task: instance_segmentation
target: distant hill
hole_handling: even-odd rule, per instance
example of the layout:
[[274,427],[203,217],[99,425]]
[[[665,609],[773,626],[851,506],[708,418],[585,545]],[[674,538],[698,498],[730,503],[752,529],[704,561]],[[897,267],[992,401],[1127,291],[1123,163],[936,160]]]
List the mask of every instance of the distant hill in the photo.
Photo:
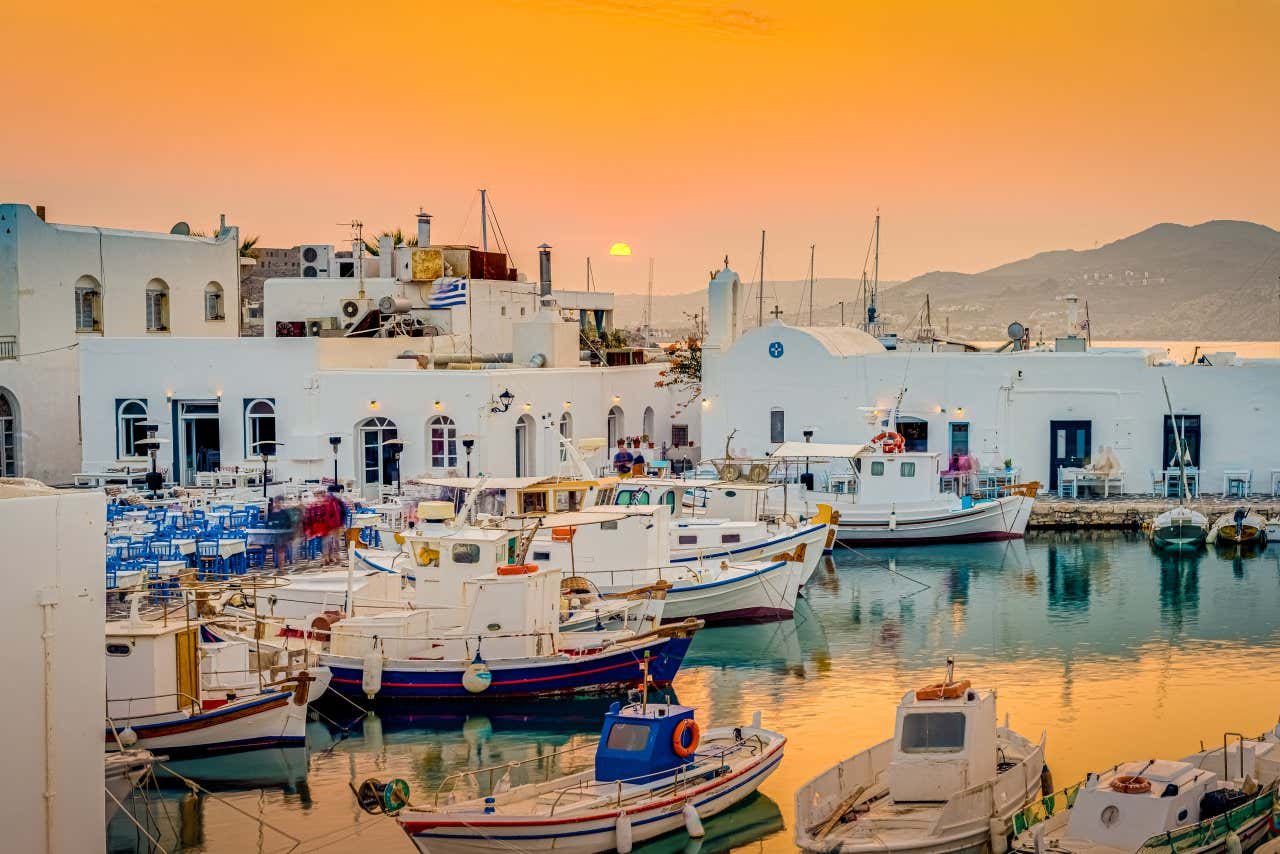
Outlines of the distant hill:
[[[915,328],[927,294],[930,300],[934,328],[974,340],[1002,340],[1009,323],[1016,320],[1028,325],[1034,334],[1051,337],[1065,329],[1064,294],[1074,293],[1088,303],[1093,337],[1106,340],[1161,339],[1275,340],[1280,333],[1280,307],[1277,278],[1280,273],[1280,232],[1256,223],[1216,220],[1193,226],[1164,223],[1092,250],[1052,250],[977,273],[931,272],[899,284],[882,284],[879,303],[884,321],[901,333]],[[839,323],[839,310],[828,307],[837,299],[856,300],[860,287],[855,279],[820,280],[815,301],[815,321],[821,324]],[[704,293],[655,297],[655,325],[678,320],[680,311],[703,310]],[[788,321],[793,323],[801,282],[766,283],[767,311],[772,288],[777,291]],[[620,323],[638,323],[643,309],[643,297],[619,296]]]

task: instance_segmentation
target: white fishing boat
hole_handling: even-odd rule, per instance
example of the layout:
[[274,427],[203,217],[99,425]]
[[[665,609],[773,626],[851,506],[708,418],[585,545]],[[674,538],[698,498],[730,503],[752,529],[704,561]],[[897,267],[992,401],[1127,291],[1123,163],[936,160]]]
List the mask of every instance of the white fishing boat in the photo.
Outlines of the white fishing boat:
[[1214,522],[1205,540],[1211,544],[1247,545],[1266,541],[1267,522],[1263,516],[1244,507],[1238,507],[1231,513],[1223,514]]
[[[819,504],[829,505],[837,515],[836,541],[851,545],[902,545],[1013,539],[1024,537],[1034,500],[1028,487],[1010,486],[1010,494],[974,498],[940,491],[942,457],[937,453],[903,451],[897,434],[887,434],[872,444],[836,444],[784,441],[770,456],[768,464],[786,467],[799,463],[812,464],[841,459],[849,461],[847,478],[827,474],[827,489],[804,489],[798,498],[805,512],[816,513]],[[742,463],[730,460],[721,467],[724,472],[741,469]]]
[[1277,778],[1280,774],[1280,748],[1268,741],[1224,738],[1223,747],[1199,752],[1178,761],[1154,759],[1121,763],[1022,811],[1011,849],[1019,854],[1043,854],[1046,850],[1063,854],[1175,854],[1218,854],[1250,850],[1272,833]]
[[997,726],[995,690],[973,690],[968,680],[955,682],[950,660],[944,682],[907,692],[899,703],[893,737],[847,759],[802,786],[796,794],[795,842],[804,850],[823,852],[908,852],[930,854],[1002,850],[1014,815],[1045,789],[1044,736],[1036,744],[1005,726]]
[[1158,546],[1173,548],[1195,547],[1205,542],[1209,528],[1208,520],[1203,514],[1183,505],[1179,505],[1157,515],[1152,521],[1150,527],[1150,539]]
[[271,660],[260,662],[250,641],[218,642],[206,649],[200,638],[200,626],[179,616],[163,619],[144,619],[138,614],[137,595],[129,618],[106,623],[107,719],[105,747],[108,752],[138,748],[175,757],[304,743],[308,703],[327,690],[330,674],[324,666],[295,670],[271,653]]
[[139,749],[129,749],[107,754],[104,758],[105,812],[105,822],[109,825],[114,816],[123,806],[133,789],[142,783],[157,760],[150,751]]
[[758,711],[750,724],[715,727],[700,733],[692,707],[648,702],[622,706],[616,703],[607,712],[591,769],[577,773],[511,786],[511,776],[522,773],[521,763],[463,774],[475,781],[492,780],[494,772],[504,775],[486,796],[452,803],[448,791],[459,775],[451,778],[428,800],[399,808],[409,793],[401,780],[387,786],[371,780],[359,789],[362,805],[373,812],[393,811],[402,829],[422,852],[433,854],[466,854],[498,850],[551,851],[584,854],[616,851],[626,854],[639,844],[670,833],[684,833],[696,839],[704,835],[703,821],[727,810],[750,796],[783,760],[786,737],[762,728]]

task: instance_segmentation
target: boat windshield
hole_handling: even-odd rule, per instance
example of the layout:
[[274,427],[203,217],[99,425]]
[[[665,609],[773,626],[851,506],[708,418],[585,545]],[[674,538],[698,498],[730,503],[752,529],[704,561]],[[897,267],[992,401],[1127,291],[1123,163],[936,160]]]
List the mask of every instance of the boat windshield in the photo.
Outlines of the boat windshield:
[[962,712],[932,712],[909,714],[904,717],[901,740],[901,750],[906,753],[958,752],[964,748],[965,716]]
[[641,724],[615,723],[610,730],[607,742],[607,747],[612,750],[631,751],[640,751],[645,749],[648,741],[650,727]]

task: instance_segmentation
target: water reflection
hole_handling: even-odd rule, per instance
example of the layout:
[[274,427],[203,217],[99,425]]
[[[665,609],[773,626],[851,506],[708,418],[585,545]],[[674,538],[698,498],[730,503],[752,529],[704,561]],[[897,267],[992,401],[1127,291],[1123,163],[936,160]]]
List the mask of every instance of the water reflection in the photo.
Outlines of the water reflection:
[[[696,637],[676,685],[681,701],[698,707],[702,721],[719,725],[749,720],[755,710],[789,738],[786,761],[743,808],[707,824],[708,836],[695,850],[677,836],[638,851],[792,850],[789,828],[794,792],[803,782],[841,758],[888,736],[895,705],[905,690],[938,677],[946,655],[955,655],[963,677],[1000,689],[1000,713],[1028,734],[1048,731],[1048,758],[1060,786],[1097,767],[1135,756],[1182,755],[1229,730],[1259,732],[1274,722],[1280,709],[1280,549],[1153,551],[1142,537],[1112,533],[1053,533],[1007,543],[857,551],[841,548],[820,566],[792,622],[706,630]],[[586,766],[608,698],[467,706],[444,703],[424,708],[383,707],[344,735],[340,726],[311,724],[309,756],[268,751],[252,759],[224,757],[201,771],[213,796],[165,788],[150,806],[166,845],[212,852],[288,848],[283,836],[229,808],[228,802],[317,847],[413,851],[393,822],[358,812],[347,784],[370,776],[408,779],[416,799],[446,784],[452,772],[537,758],[560,772]],[[355,712],[339,702],[326,713],[341,725]],[[136,850],[113,836],[112,851]]]

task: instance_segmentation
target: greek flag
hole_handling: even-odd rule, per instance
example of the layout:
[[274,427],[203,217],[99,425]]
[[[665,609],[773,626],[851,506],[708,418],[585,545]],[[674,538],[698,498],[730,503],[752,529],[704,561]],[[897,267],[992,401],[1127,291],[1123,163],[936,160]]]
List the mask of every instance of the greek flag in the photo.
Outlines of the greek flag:
[[438,280],[434,283],[428,305],[428,309],[439,309],[466,305],[467,299],[468,281],[462,278],[446,278]]

